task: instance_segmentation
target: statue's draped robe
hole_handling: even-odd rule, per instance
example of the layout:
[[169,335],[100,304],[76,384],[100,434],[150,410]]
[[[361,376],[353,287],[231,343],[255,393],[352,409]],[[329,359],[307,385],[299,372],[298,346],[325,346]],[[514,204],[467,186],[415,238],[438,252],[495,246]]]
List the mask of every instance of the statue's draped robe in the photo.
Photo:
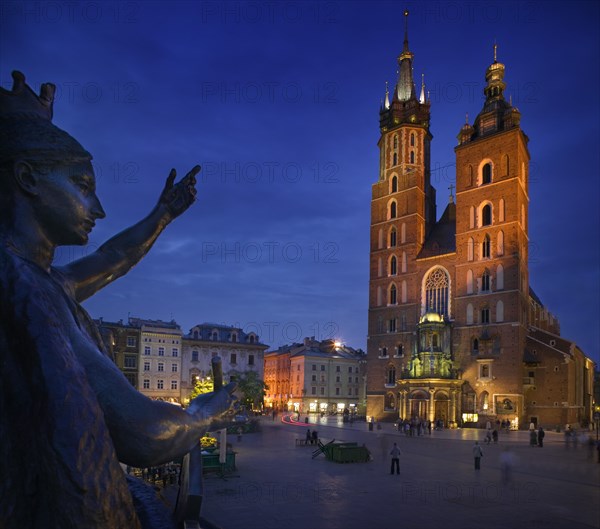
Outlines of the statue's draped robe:
[[0,246],[0,528],[5,529],[140,529],[140,524],[100,406],[83,367],[69,339],[69,329],[76,325],[100,354],[106,354],[95,326],[86,312],[76,301],[68,281],[54,268],[49,273],[35,264],[20,257],[4,246]]

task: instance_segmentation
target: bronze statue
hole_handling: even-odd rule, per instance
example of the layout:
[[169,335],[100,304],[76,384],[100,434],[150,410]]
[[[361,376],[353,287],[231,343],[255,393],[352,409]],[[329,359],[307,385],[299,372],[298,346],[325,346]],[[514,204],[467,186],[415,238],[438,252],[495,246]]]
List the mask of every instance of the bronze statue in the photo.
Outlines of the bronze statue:
[[175,184],[176,172],[171,170],[157,204],[146,218],[106,242],[94,253],[60,268],[52,266],[55,249],[61,245],[84,245],[96,221],[106,216],[96,195],[91,156],[75,139],[51,123],[54,85],[43,84],[37,97],[20,72],[13,72],[14,85],[11,92],[0,88],[0,528],[112,529],[141,527],[120,462],[140,468],[170,461],[192,450],[212,419],[232,406],[234,384],[195,399],[187,410],[162,402],[150,400],[134,389],[105,352],[99,332],[80,302],[130,270],[147,253],[163,229],[194,202],[197,166]]

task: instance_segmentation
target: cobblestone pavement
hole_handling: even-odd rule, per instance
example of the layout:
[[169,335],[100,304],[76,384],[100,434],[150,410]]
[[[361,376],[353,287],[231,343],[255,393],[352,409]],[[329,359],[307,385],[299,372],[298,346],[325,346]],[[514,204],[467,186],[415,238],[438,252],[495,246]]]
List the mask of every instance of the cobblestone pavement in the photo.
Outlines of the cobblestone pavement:
[[[230,439],[237,453],[237,472],[223,479],[216,476],[206,476],[203,517],[223,529],[352,529],[356,528],[393,529],[402,527],[463,529],[500,528],[588,529],[600,527],[600,466],[597,462],[597,454],[583,443],[567,448],[562,434],[547,432],[543,448],[529,446],[529,434],[523,431],[500,432],[498,445],[482,443],[486,432],[474,429],[444,430],[412,438],[399,434],[391,424],[384,424],[382,429],[369,432],[365,423],[342,424],[336,417],[313,420],[307,425],[303,423],[286,424],[263,417],[261,433],[245,435],[241,441]],[[305,438],[306,427],[317,430],[324,443],[332,439],[365,443],[374,458],[372,462],[343,464],[327,461],[323,455],[311,459],[312,447],[296,447],[295,438]],[[508,483],[504,483],[501,468],[501,453],[506,450],[513,454],[515,464]],[[390,475],[390,449],[395,441],[403,452],[400,458],[401,475]],[[479,471],[474,470],[472,447],[477,438],[482,445],[484,454]]]

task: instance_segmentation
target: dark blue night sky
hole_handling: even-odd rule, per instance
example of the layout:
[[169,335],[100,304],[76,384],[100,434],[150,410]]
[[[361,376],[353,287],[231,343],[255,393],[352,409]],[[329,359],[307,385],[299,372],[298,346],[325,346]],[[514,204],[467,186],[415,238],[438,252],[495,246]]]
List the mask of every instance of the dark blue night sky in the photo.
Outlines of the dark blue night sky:
[[455,138],[468,112],[471,122],[483,105],[484,72],[493,59],[493,43],[498,43],[498,60],[506,65],[506,92],[522,113],[522,127],[530,139],[530,284],[550,311],[560,318],[562,333],[598,362],[600,346],[599,179],[599,11],[598,2],[304,2],[296,1],[242,2],[57,2],[1,2],[0,7],[0,84],[10,89],[12,69],[22,70],[33,88],[48,80],[58,86],[54,120],[93,153],[100,197],[108,217],[99,223],[87,248],[63,248],[58,256],[63,262],[79,257],[140,218],[154,206],[171,166],[182,176],[197,162],[202,165],[197,204],[169,227],[148,257],[133,271],[85,303],[92,315],[110,320],[126,319],[128,315],[177,321],[185,331],[200,321],[223,322],[257,332],[272,347],[308,336],[335,337],[356,348],[366,348],[368,294],[370,195],[378,174],[378,113],[387,80],[393,87],[404,34],[402,10],[410,9],[409,38],[418,86],[423,73],[432,103],[432,181],[438,196],[438,215],[442,212],[455,177]]

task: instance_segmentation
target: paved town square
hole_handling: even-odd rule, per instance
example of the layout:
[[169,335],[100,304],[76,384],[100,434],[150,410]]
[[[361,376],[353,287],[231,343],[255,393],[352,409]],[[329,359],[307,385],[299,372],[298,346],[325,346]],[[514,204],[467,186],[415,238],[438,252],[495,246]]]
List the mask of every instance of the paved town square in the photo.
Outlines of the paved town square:
[[[566,449],[563,434],[548,432],[543,448],[529,446],[527,431],[500,432],[498,445],[484,443],[485,431],[472,429],[433,431],[431,435],[410,438],[400,434],[389,423],[369,433],[366,423],[343,425],[334,417],[318,419],[316,423],[290,425],[263,417],[261,433],[244,435],[242,442],[229,438],[237,453],[237,473],[224,479],[209,475],[205,480],[204,518],[223,529],[293,529],[370,528],[381,529],[402,527],[437,528],[562,528],[584,529],[597,527],[600,519],[599,484],[600,468],[596,453],[583,444]],[[312,460],[312,447],[296,447],[295,438],[304,438],[307,427],[316,430],[324,442],[332,439],[365,443],[372,454],[373,462],[342,464],[329,461],[322,455]],[[500,456],[507,449],[514,454],[515,463],[509,483],[503,484]],[[396,441],[402,452],[400,459],[401,475],[390,475],[390,451]],[[479,471],[474,470],[472,448],[475,439],[479,439],[484,453]],[[388,501],[390,490],[395,501]]]

